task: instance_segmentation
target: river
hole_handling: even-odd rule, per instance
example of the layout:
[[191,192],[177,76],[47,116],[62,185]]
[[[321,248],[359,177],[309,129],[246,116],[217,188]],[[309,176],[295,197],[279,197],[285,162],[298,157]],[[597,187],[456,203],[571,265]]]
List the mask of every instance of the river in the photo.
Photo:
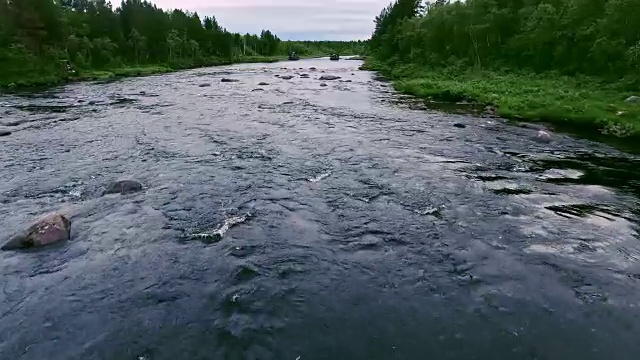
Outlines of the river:
[[[73,222],[70,242],[36,251],[0,252],[0,359],[21,359],[258,359],[299,360],[322,359],[636,359],[640,349],[640,242],[640,159],[601,144],[556,133],[551,144],[533,141],[534,129],[510,125],[499,119],[441,113],[398,94],[374,73],[357,70],[361,62],[318,59],[270,64],[249,64],[190,70],[170,74],[100,83],[79,83],[39,92],[0,95],[0,126],[14,133],[0,138],[0,228],[3,239],[28,226],[34,218],[50,211],[64,211]],[[145,191],[127,195],[101,195],[106,185],[124,177],[143,182]],[[206,236],[227,223],[229,229],[220,240]],[[341,76],[321,87],[320,75]]]

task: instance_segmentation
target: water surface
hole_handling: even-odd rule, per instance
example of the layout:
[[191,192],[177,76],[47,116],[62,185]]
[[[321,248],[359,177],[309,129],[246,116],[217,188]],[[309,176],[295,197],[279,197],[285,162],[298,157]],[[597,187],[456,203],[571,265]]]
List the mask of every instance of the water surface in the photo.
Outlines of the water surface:
[[[5,238],[27,226],[34,218],[49,211],[63,211],[73,221],[71,242],[36,252],[0,252],[0,359],[368,359],[635,359],[640,349],[640,250],[638,232],[640,184],[640,159],[600,144],[559,134],[547,145],[530,140],[536,130],[508,125],[499,119],[447,114],[421,107],[395,93],[372,73],[356,70],[361,62],[318,59],[270,64],[235,65],[105,83],[74,84],[44,92],[0,96],[0,126],[14,132],[0,140],[0,227]],[[129,177],[144,183],[146,190],[137,194],[100,196],[110,181]],[[342,76],[322,87],[319,76],[327,74]],[[223,84],[222,77],[240,80]]]

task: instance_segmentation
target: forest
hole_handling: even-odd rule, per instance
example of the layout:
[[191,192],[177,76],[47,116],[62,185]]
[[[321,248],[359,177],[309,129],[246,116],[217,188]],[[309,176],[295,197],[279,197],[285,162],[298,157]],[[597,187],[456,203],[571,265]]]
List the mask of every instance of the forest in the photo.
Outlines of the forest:
[[637,134],[640,129],[640,106],[629,103],[640,90],[640,0],[472,0],[451,2],[442,0],[426,3],[419,0],[398,0],[384,9],[375,20],[375,30],[371,40],[369,68],[381,70],[396,79],[395,88],[408,93],[448,101],[474,100],[495,105],[503,116],[535,120],[572,121],[582,125],[596,125],[601,131],[621,135]]
[[363,51],[365,44],[361,42],[294,42],[282,41],[269,30],[264,30],[259,34],[242,34],[229,32],[221,26],[213,16],[201,18],[198,14],[176,9],[170,11],[164,10],[145,0],[124,0],[116,7],[104,0],[0,0],[0,86],[14,86],[57,83],[65,80],[65,66],[67,61],[76,69],[80,78],[87,78],[118,75],[132,75],[159,72],[192,67],[256,61],[274,61],[285,56],[292,50],[303,56],[328,55],[333,52],[348,53],[358,53]]

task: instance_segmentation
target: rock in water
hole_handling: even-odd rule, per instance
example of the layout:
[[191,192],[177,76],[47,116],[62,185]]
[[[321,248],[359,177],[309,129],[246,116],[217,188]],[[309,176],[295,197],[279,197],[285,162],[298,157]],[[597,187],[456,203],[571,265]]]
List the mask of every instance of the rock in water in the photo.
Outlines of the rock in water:
[[261,82],[257,85],[260,86],[268,86],[269,84],[265,82]]
[[204,83],[202,84],[200,84],[199,87],[210,87],[211,85],[212,84]]
[[305,73],[304,73],[299,75],[301,76],[299,77],[304,78],[309,78],[310,75]]
[[539,124],[531,123],[519,123],[518,125],[523,128],[531,129],[541,131],[546,131],[547,129],[547,127],[543,125]]
[[12,237],[0,250],[13,250],[30,248],[35,247],[41,247],[63,241],[69,240],[70,234],[71,222],[63,215],[56,213],[52,213],[44,217],[32,225],[25,231]]
[[541,130],[537,132],[538,133],[534,136],[533,140],[543,143],[548,143],[552,141],[552,137],[550,133],[549,133],[545,131]]
[[640,104],[640,96],[630,96],[624,101],[627,103]]
[[138,192],[143,189],[143,185],[135,180],[120,180],[110,184],[106,189],[104,194],[126,194]]
[[280,78],[285,80],[289,80],[293,78],[293,76],[288,75],[286,76],[281,76]]
[[235,79],[226,78],[222,78],[221,81],[222,82],[239,82],[239,80]]
[[461,123],[454,123],[453,126],[457,128],[466,128],[466,125],[465,125]]
[[319,80],[321,80],[328,81],[341,79],[341,77],[340,76],[330,75],[322,75]]
[[497,108],[491,105],[487,105],[484,109],[484,115],[491,117],[496,116],[497,112]]
[[310,67],[309,70],[314,71],[318,69],[315,67]]
[[325,83],[321,83],[320,86],[322,87],[326,87],[329,86]]
[[11,131],[0,129],[0,137],[7,136],[11,135],[12,133]]

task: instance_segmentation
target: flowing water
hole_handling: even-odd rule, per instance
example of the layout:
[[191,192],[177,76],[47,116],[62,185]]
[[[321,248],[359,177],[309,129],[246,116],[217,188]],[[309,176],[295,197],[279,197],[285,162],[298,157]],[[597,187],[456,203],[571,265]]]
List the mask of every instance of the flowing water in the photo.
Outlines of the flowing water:
[[[14,133],[0,138],[0,228],[3,239],[28,226],[34,218],[50,211],[61,211],[72,219],[71,241],[38,251],[0,252],[0,359],[292,359],[636,359],[640,350],[640,248],[638,229],[640,213],[640,159],[600,144],[557,134],[549,145],[530,140],[537,130],[509,125],[499,119],[442,114],[396,94],[372,73],[356,70],[361,62],[319,59],[271,64],[236,65],[112,82],[75,84],[42,92],[0,96],[0,126]],[[143,193],[101,196],[104,189],[113,179],[132,178],[145,184]],[[322,87],[320,75],[342,76]],[[220,82],[224,76],[239,82]]]

